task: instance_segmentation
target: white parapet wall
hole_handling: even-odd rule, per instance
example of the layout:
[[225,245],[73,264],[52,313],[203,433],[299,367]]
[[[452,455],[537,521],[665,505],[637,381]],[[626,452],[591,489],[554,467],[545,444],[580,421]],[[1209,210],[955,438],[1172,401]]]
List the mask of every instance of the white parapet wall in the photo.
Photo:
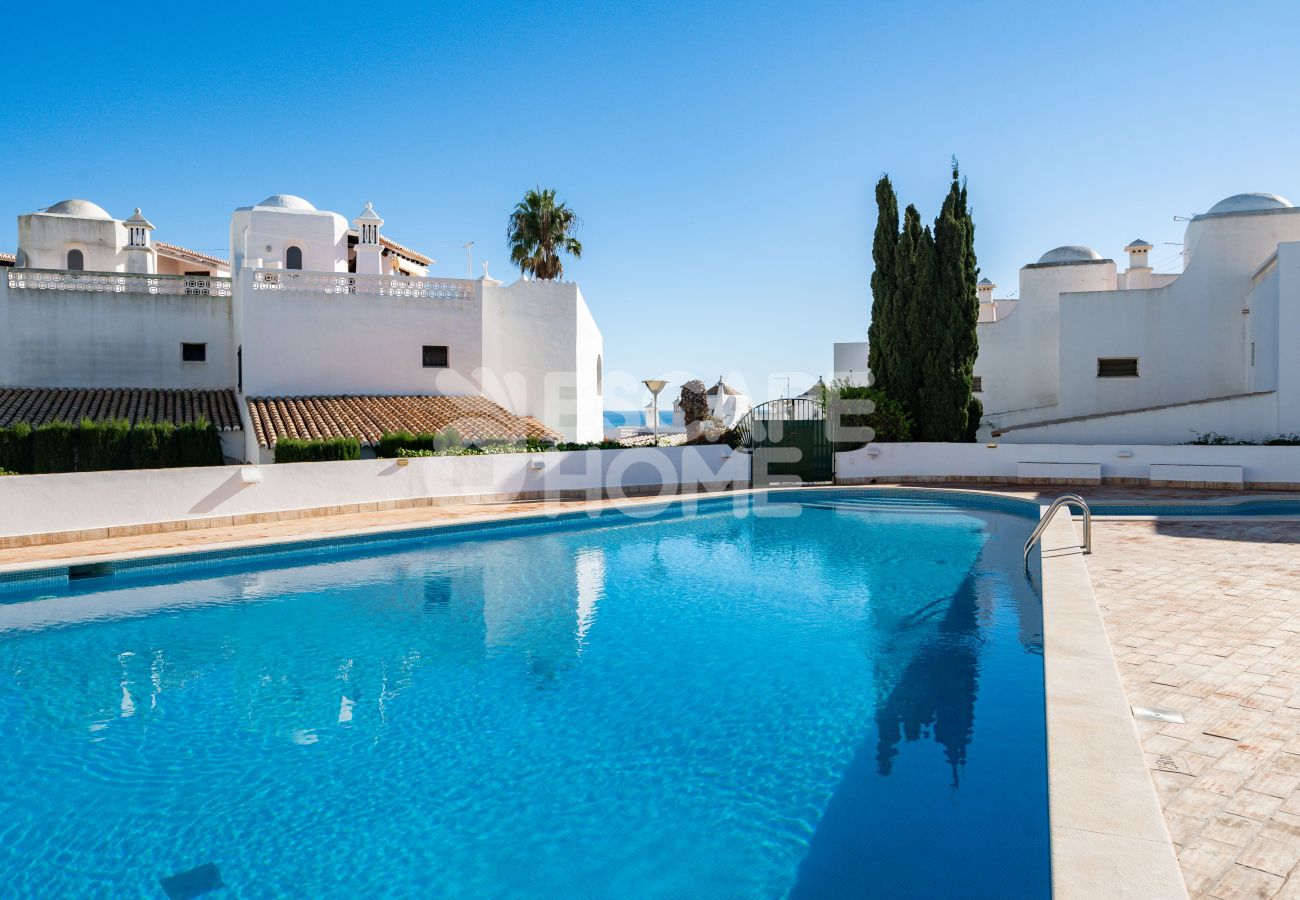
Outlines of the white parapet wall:
[[414,505],[431,498],[446,502],[555,496],[639,496],[749,486],[749,457],[720,446],[704,446],[397,459],[11,476],[0,477],[0,540],[22,536],[79,533],[129,528],[160,523],[230,524],[236,521],[262,521],[307,509],[323,513]]
[[[836,455],[836,481],[847,484],[898,481],[941,481],[950,480],[1077,484],[1098,483],[1157,484],[1176,484],[1180,486],[1246,487],[1285,490],[1300,489],[1300,446],[1091,445],[1083,444],[999,444],[881,443]],[[1222,475],[1240,469],[1240,479]],[[1170,472],[1187,476],[1170,479]]]

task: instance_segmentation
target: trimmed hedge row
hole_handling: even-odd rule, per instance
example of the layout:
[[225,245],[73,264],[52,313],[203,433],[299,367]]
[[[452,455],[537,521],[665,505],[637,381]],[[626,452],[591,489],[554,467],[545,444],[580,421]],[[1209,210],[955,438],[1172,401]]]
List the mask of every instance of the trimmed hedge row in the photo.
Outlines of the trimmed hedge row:
[[274,458],[277,463],[335,461],[360,459],[360,444],[357,438],[338,437],[318,440],[281,439],[276,443]]
[[34,428],[23,422],[0,428],[0,469],[22,474],[223,465],[224,461],[219,434],[211,423],[201,417],[196,421],[178,426],[167,423],[140,422],[133,426],[126,420],[93,421],[86,419],[78,424],[61,421],[50,422]]
[[443,432],[430,432],[415,434],[408,431],[385,432],[375,446],[376,457],[387,458],[397,457],[400,451],[428,451],[439,453],[462,446],[462,439],[454,427],[449,427]]

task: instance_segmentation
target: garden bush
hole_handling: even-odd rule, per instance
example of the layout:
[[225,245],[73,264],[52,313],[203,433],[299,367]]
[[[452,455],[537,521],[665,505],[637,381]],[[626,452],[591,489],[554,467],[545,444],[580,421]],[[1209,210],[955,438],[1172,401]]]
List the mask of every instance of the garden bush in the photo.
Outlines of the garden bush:
[[27,422],[19,422],[0,429],[0,468],[15,474],[24,474],[33,472],[32,451],[32,429]]
[[356,438],[337,437],[317,440],[280,439],[275,446],[275,462],[279,463],[360,460],[360,444]]
[[[912,422],[901,404],[881,390],[873,387],[834,383],[827,404],[827,418],[838,418],[839,427],[851,428],[870,427],[874,432],[874,442],[904,442],[912,439]],[[872,413],[846,413],[841,411],[840,400],[870,400],[875,407]],[[863,445],[861,441],[840,442],[847,448]]]
[[125,419],[96,422],[89,419],[83,419],[77,431],[77,451],[76,468],[80,471],[102,471],[130,468],[130,439],[131,423]]
[[176,427],[168,422],[139,422],[131,429],[129,441],[129,459],[131,468],[142,469],[176,467],[177,461]]
[[219,435],[214,425],[206,420],[202,415],[195,420],[176,427],[174,437],[176,448],[176,465],[181,467],[200,466],[218,466],[224,464],[224,455],[222,451]]
[[32,434],[32,470],[36,473],[53,473],[75,471],[77,428],[70,423],[62,421],[53,421],[37,427]]

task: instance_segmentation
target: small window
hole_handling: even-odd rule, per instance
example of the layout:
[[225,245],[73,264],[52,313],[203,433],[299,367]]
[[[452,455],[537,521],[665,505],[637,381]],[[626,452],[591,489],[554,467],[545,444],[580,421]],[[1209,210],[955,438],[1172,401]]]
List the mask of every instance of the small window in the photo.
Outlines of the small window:
[[1097,363],[1097,378],[1139,377],[1138,364],[1138,357],[1126,357],[1124,358],[1098,358]]
[[303,267],[302,251],[300,247],[291,245],[286,249],[286,269],[295,270],[301,270]]
[[972,385],[971,389],[973,393],[978,393],[982,392],[982,376],[975,375],[977,376],[972,376]]
[[206,343],[181,343],[181,357],[184,362],[206,362]]
[[74,271],[83,271],[85,267],[84,262],[84,253],[79,249],[73,249],[68,251],[67,256],[67,269]]
[[425,345],[422,349],[422,365],[426,368],[444,368],[448,367],[448,346],[443,346]]
[[596,362],[596,379],[597,395],[603,395],[603,366],[602,357],[598,354]]

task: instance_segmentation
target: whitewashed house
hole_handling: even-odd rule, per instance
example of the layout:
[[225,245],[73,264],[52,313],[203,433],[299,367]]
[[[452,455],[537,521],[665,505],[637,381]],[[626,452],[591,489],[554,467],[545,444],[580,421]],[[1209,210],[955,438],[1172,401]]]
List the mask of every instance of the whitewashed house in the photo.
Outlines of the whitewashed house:
[[231,216],[231,262],[153,239],[154,226],[139,211],[121,221],[87,200],[70,200],[19,218],[19,247],[0,278],[0,423],[100,416],[101,410],[134,410],[128,417],[150,415],[128,397],[151,391],[149,409],[201,411],[224,428],[226,455],[241,460],[268,460],[279,437],[357,436],[365,445],[389,430],[457,430],[467,439],[535,437],[586,441],[602,437],[602,336],[576,284],[520,280],[508,286],[490,277],[459,279],[426,277],[432,260],[384,236],[382,220],[369,203],[352,222],[291,195],[274,195]]
[[[995,286],[985,278],[980,284],[979,353],[974,372],[976,396],[982,399],[988,429],[1007,442],[1094,443],[1183,443],[1206,431],[1252,440],[1300,429],[1300,209],[1275,194],[1251,193],[1229,196],[1187,224],[1181,273],[1154,273],[1148,258],[1152,245],[1139,239],[1128,244],[1126,269],[1086,246],[1057,247],[1021,269],[1017,299],[995,299]],[[865,360],[865,344],[836,344],[836,369]]]

